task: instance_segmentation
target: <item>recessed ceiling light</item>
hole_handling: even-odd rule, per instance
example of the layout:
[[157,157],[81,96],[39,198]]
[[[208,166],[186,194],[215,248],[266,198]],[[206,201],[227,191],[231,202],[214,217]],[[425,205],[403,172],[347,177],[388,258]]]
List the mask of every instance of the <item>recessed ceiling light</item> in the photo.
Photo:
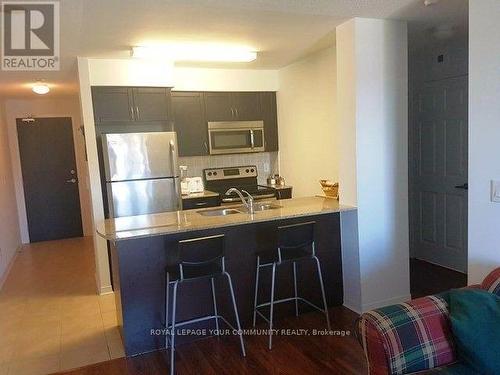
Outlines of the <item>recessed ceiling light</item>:
[[194,61],[217,62],[249,62],[256,59],[257,53],[249,48],[240,46],[216,44],[194,43],[172,43],[168,44],[145,46],[132,47],[132,56],[136,58],[160,58],[175,61]]
[[41,95],[47,94],[50,90],[49,86],[47,84],[40,81],[33,85],[32,90],[35,93]]

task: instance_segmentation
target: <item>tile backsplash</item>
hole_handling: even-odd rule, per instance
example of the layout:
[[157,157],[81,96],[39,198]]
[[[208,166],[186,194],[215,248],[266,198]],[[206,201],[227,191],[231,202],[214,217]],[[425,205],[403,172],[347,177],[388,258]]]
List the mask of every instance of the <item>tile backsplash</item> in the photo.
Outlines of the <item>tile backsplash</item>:
[[250,165],[257,165],[258,179],[259,184],[265,184],[268,176],[272,173],[278,173],[278,152],[263,152],[261,153],[238,154],[226,155],[218,155],[187,157],[179,157],[179,165],[184,165],[188,167],[187,175],[190,177],[202,176],[203,169],[207,168],[232,167]]

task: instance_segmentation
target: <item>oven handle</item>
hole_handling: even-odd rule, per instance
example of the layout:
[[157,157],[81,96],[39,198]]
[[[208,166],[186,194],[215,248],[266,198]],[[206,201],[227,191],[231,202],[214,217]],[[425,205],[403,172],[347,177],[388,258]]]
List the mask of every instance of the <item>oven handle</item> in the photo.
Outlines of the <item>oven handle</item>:
[[[253,196],[254,200],[260,200],[264,199],[273,198],[277,195],[273,194],[267,194],[265,195],[259,195]],[[222,198],[222,202],[225,203],[239,202],[242,200],[238,197],[229,197],[227,198]]]
[[250,138],[251,144],[251,148],[254,149],[254,132],[251,128],[250,133]]

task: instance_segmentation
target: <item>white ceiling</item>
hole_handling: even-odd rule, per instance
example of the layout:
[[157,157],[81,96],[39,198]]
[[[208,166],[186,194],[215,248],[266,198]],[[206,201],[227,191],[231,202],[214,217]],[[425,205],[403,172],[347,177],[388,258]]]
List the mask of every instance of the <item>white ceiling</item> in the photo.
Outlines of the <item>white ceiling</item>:
[[57,72],[10,72],[0,71],[0,97],[33,95],[30,91],[30,84],[37,79],[43,79],[54,86],[50,95],[65,95],[77,92],[76,56],[99,57],[128,57],[131,46],[143,44],[148,41],[176,41],[180,40],[221,42],[247,45],[259,51],[258,59],[252,63],[232,65],[240,67],[273,69],[283,67],[312,52],[334,44],[335,38],[335,27],[351,17],[404,19],[410,22],[410,37],[426,39],[428,29],[444,23],[455,23],[462,28],[467,24],[468,0],[442,0],[436,5],[425,7],[422,0],[202,0],[61,0],[61,70]]

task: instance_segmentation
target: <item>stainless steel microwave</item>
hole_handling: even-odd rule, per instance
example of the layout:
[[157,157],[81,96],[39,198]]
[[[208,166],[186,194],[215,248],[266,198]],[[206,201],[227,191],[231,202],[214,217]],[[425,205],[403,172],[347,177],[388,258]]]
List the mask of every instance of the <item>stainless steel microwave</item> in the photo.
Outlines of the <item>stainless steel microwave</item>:
[[262,152],[265,150],[264,129],[264,121],[227,121],[225,122],[208,122],[209,150],[211,155],[220,154],[244,153],[257,152]]

